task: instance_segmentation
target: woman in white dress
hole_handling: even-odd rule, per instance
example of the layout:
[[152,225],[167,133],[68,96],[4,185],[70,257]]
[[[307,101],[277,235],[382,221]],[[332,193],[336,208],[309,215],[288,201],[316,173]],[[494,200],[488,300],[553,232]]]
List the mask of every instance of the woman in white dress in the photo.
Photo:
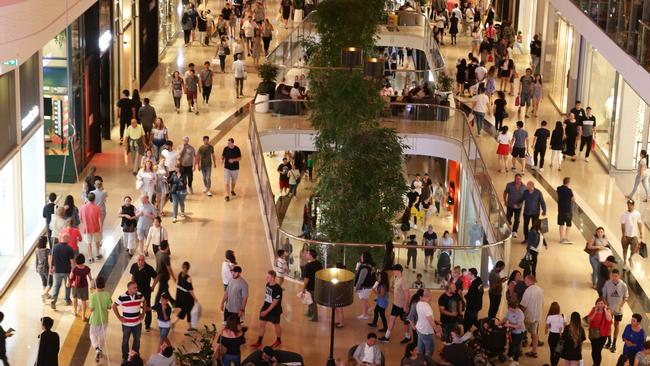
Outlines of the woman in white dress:
[[160,216],[164,216],[162,209],[166,201],[167,193],[168,191],[167,178],[169,174],[168,170],[165,164],[166,158],[161,155],[156,168],[157,181],[156,186],[156,195],[155,204],[158,212]]
[[138,171],[136,179],[136,187],[140,192],[141,195],[147,195],[152,202],[153,196],[155,192],[156,188],[157,176],[153,169],[153,162],[150,160],[146,160],[143,167]]

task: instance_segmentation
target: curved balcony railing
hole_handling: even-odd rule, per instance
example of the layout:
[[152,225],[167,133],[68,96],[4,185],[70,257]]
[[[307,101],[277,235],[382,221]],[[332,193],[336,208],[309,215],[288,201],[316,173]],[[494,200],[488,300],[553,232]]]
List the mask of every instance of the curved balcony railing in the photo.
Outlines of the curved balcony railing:
[[[456,212],[458,219],[458,231],[455,235],[455,246],[441,246],[430,248],[435,250],[431,268],[424,268],[425,254],[422,247],[417,248],[416,268],[423,274],[426,287],[434,287],[440,282],[436,270],[439,266],[442,270],[447,267],[446,255],[440,260],[442,252],[448,253],[449,265],[465,268],[476,268],[486,281],[489,271],[498,259],[508,263],[511,235],[506,216],[498,195],[489,178],[487,168],[470,130],[466,115],[458,109],[439,105],[406,103],[387,103],[381,122],[383,126],[395,128],[408,144],[414,137],[421,136],[445,140],[448,148],[456,151],[447,151],[447,157],[454,156],[462,166],[459,208]],[[280,225],[276,208],[276,200],[266,166],[262,141],[265,135],[294,133],[306,136],[315,132],[308,121],[309,113],[304,101],[286,100],[276,100],[268,102],[258,102],[250,107],[249,136],[256,175],[259,181],[259,188],[269,237],[273,244],[274,251],[284,249],[290,253],[290,277],[299,279],[301,271],[301,249],[305,246],[319,249],[322,261],[329,266],[341,264],[353,269],[361,251],[370,251],[377,262],[381,265],[384,255],[384,244],[348,243],[338,243],[302,237],[301,230],[290,230]],[[405,265],[409,247],[404,244],[404,238],[396,229],[395,242],[395,262]],[[411,268],[406,275],[409,284],[415,281],[415,271]],[[421,243],[421,231],[411,230]],[[422,142],[430,147],[438,144],[434,141]],[[432,148],[430,155],[442,156]],[[480,240],[476,240],[476,229],[478,229]],[[463,185],[467,191],[462,195]]]

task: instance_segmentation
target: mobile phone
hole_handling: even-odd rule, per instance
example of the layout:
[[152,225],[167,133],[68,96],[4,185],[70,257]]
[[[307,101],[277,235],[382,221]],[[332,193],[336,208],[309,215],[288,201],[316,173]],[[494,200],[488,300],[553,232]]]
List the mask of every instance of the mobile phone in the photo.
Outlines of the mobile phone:
[[9,328],[6,332],[10,332],[15,333],[16,332],[13,328]]

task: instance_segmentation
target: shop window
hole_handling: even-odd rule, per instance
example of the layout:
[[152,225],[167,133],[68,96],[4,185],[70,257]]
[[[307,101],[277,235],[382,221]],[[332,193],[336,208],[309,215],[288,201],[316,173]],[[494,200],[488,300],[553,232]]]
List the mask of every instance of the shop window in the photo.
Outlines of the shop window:
[[45,169],[44,154],[43,127],[40,127],[27,143],[22,146],[21,153],[21,187],[22,191],[23,223],[24,253],[26,254],[30,250],[45,227],[45,220],[42,216],[42,208],[45,202]]
[[3,209],[3,217],[0,221],[0,231],[4,237],[0,241],[0,286],[4,285],[13,271],[19,263],[22,256],[18,247],[19,243],[19,231],[16,218],[17,207],[20,203],[16,194],[16,190],[18,178],[16,166],[18,154],[0,169],[0,205]]
[[17,145],[16,131],[17,125],[16,121],[15,94],[15,86],[14,71],[11,71],[0,76],[0,114],[3,118],[0,118],[0,161]]
[[47,155],[67,155],[69,146],[68,139],[69,132],[72,130],[69,125],[71,120],[69,98],[69,82],[67,73],[68,67],[68,46],[67,31],[65,30],[47,43],[42,51],[43,55],[43,101],[44,135],[46,151]]
[[20,114],[21,122],[20,126],[23,137],[29,132],[33,126],[37,125],[43,112],[40,109],[40,72],[39,57],[38,52],[21,64],[19,69],[20,89]]

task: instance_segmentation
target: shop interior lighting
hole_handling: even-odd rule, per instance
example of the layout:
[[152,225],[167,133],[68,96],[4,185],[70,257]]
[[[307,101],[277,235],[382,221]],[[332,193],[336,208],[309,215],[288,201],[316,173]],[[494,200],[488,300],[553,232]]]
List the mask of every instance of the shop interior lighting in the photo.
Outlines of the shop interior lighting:
[[112,39],[112,35],[110,31],[111,30],[106,30],[99,38],[99,47],[101,52],[105,51],[110,47],[110,43]]
[[24,131],[28,128],[36,121],[40,114],[40,111],[38,106],[33,106],[28,113],[21,121],[21,130]]

